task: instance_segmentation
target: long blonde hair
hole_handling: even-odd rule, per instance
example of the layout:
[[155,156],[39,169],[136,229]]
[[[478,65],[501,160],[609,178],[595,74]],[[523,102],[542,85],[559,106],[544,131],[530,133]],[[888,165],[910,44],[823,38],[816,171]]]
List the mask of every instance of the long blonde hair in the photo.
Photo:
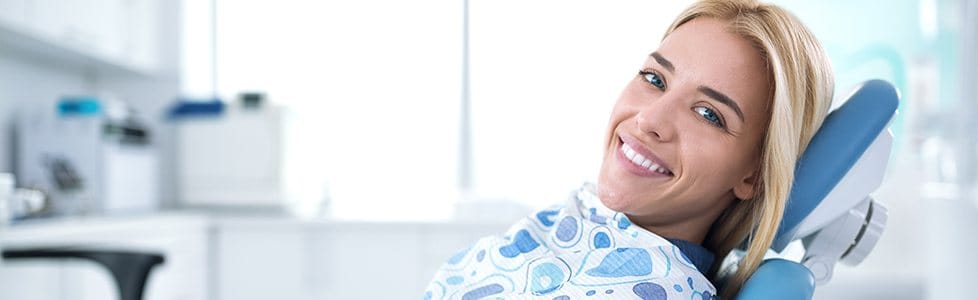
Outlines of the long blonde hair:
[[828,113],[834,87],[832,69],[822,47],[809,30],[793,15],[780,7],[751,0],[706,0],[694,3],[679,15],[665,34],[667,36],[684,23],[699,17],[715,18],[727,22],[729,31],[750,41],[765,59],[772,84],[769,125],[761,150],[761,159],[758,167],[759,177],[754,198],[735,202],[715,221],[704,242],[704,246],[713,251],[718,257],[711,272],[715,276],[722,260],[733,248],[747,242],[746,254],[739,264],[735,273],[725,280],[720,295],[728,300],[738,292],[746,280],[759,266],[777,231],[792,183],[796,162]]

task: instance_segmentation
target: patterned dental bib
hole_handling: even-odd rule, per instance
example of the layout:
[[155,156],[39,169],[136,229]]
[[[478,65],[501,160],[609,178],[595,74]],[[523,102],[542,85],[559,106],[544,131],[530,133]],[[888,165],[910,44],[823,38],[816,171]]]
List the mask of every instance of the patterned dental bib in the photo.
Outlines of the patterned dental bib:
[[625,215],[604,207],[595,195],[593,185],[586,185],[573,194],[567,202],[532,214],[516,223],[502,236],[491,236],[480,239],[475,244],[451,257],[437,272],[425,291],[423,299],[550,299],[557,300],[580,299],[715,299],[716,289],[680,249],[668,240],[631,223]]

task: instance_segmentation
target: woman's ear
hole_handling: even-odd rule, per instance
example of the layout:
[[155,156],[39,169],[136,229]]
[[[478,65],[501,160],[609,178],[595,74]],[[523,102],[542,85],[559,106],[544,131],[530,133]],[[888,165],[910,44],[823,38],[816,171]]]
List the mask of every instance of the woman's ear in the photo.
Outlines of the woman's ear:
[[744,178],[734,186],[733,191],[735,196],[739,199],[746,200],[751,199],[755,196],[758,189],[760,185],[759,174],[759,170],[754,170],[756,171],[750,173],[747,177]]

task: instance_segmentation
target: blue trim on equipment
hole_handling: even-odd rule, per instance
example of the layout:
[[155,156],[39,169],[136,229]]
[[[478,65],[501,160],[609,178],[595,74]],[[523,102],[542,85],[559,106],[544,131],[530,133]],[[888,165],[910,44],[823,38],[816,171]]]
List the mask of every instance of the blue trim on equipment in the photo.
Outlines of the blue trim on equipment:
[[186,99],[182,99],[172,105],[167,114],[167,117],[171,120],[190,118],[209,117],[217,117],[222,115],[226,109],[224,104],[219,98],[213,98],[209,99],[194,99],[190,100]]
[[79,97],[62,97],[57,104],[57,112],[59,117],[78,116],[97,116],[101,114],[102,108],[99,99],[94,97],[81,96]]

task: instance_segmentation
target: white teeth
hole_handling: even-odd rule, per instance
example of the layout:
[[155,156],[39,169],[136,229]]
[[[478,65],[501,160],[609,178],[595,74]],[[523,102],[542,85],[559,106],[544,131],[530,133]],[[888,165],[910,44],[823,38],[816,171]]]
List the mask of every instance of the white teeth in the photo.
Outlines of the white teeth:
[[659,173],[668,175],[669,174],[668,170],[667,170],[638,153],[628,145],[623,143],[621,147],[621,150],[628,159],[637,165],[639,165],[648,169],[651,171]]

